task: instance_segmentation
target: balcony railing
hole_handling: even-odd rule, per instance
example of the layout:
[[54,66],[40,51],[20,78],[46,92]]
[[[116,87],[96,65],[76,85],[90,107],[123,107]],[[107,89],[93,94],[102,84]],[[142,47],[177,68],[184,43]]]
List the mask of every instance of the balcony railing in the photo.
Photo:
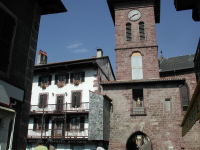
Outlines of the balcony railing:
[[69,112],[82,112],[89,111],[89,102],[84,102],[86,103],[81,103],[77,104],[76,102],[76,104],[72,103],[56,104],[43,104],[43,106],[39,105],[31,105],[31,113],[52,113]]
[[84,130],[76,129],[47,129],[49,130],[42,129],[38,129],[32,130],[34,129],[28,129],[28,133],[27,138],[53,138],[51,139],[56,138],[62,138],[60,139],[67,138],[88,138],[88,130],[86,127]]

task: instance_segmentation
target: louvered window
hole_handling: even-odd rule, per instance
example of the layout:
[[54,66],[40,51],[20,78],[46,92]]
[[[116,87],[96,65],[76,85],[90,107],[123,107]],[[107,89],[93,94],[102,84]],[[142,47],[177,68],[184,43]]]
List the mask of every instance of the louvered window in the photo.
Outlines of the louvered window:
[[145,40],[145,31],[144,22],[140,22],[139,24],[139,28],[140,40]]
[[132,41],[132,36],[131,29],[131,25],[132,24],[128,23],[126,25],[126,40],[128,41]]
[[0,71],[7,74],[10,63],[10,60],[11,50],[13,43],[13,38],[16,22],[16,18],[18,17],[14,16],[9,10],[9,14],[6,10],[7,10],[7,8],[3,9],[5,7],[1,2],[0,5],[0,49],[1,53],[0,58]]

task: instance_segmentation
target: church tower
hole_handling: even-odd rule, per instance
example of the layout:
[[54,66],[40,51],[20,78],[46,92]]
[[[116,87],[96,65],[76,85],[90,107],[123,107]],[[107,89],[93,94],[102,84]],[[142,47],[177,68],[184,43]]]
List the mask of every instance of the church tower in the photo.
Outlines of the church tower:
[[145,0],[141,1],[137,0],[107,0],[108,4],[115,26],[115,40],[116,46],[115,44],[116,60],[116,80],[131,80],[148,79],[159,78],[158,49],[156,35],[155,23],[159,23],[160,5],[160,0]]

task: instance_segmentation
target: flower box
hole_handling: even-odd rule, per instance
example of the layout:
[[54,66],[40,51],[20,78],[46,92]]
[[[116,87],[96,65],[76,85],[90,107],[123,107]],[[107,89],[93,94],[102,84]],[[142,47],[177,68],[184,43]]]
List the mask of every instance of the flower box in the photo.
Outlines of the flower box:
[[75,80],[74,83],[74,85],[79,85],[79,80]]

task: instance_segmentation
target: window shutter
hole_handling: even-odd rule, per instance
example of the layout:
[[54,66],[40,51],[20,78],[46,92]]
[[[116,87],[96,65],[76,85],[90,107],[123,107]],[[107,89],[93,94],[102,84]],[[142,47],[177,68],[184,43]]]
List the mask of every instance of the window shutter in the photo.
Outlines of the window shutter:
[[34,118],[33,131],[36,131],[37,125],[37,118]]
[[56,110],[58,111],[59,110],[60,102],[59,96],[57,96],[57,101]]
[[81,78],[81,82],[85,82],[85,72],[82,72]]
[[181,95],[182,101],[183,111],[186,111],[189,104],[189,95],[188,90],[186,85],[183,85],[180,90],[181,90]]
[[70,128],[70,118],[71,117],[67,116],[66,121],[66,130],[68,130],[69,132]]
[[80,107],[80,101],[81,93],[80,92],[76,92],[76,103],[77,107]]
[[65,132],[64,123],[65,121],[63,119],[62,126],[62,137],[65,137]]
[[60,96],[60,110],[63,110],[63,96]]
[[42,85],[41,84],[41,76],[39,76],[38,81],[38,86]]
[[15,24],[15,19],[9,14],[4,10],[1,7],[0,10],[0,17],[1,15],[0,24],[0,47],[1,51],[0,60],[0,70],[3,72],[7,73],[8,69],[11,50],[12,41],[13,35]]
[[74,74],[72,72],[70,75],[70,83],[73,83]]
[[45,131],[48,131],[49,123],[49,118],[47,116],[45,119]]
[[52,75],[49,75],[49,85],[51,85],[52,77]]
[[55,121],[53,119],[52,124],[51,136],[55,137],[54,136],[54,127]]
[[76,101],[75,92],[73,92],[72,95],[72,107],[75,107],[76,105]]
[[80,131],[84,131],[84,126],[85,118],[86,117],[82,116],[80,118]]
[[44,108],[47,107],[47,94],[43,94],[43,102]]
[[57,85],[58,81],[58,75],[55,75],[55,85]]
[[40,95],[39,104],[39,108],[42,108],[43,106],[43,95]]
[[68,79],[69,81],[69,73],[67,73],[66,76],[66,82],[64,83],[68,84],[69,83]]

